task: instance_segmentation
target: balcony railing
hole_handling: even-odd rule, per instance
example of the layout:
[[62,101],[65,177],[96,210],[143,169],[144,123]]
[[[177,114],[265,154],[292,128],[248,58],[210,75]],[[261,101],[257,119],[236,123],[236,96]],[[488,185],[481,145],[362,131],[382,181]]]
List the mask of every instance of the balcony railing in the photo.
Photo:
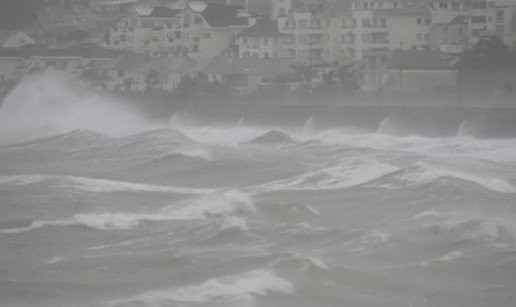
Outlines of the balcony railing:
[[363,42],[366,42],[364,43],[377,44],[389,44],[389,40],[387,39],[370,39]]
[[345,40],[341,40],[341,44],[354,44],[355,40],[352,40],[349,39]]
[[363,26],[365,27],[363,28],[387,28],[387,25],[385,24],[368,24]]

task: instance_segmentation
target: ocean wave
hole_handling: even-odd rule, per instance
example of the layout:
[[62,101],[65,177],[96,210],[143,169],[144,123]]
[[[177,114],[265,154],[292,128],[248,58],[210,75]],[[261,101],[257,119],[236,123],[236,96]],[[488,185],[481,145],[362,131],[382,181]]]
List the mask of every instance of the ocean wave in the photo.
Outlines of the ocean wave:
[[73,217],[65,219],[53,221],[34,221],[29,226],[10,229],[0,230],[0,233],[9,234],[26,232],[48,226],[68,226],[79,225],[98,230],[127,230],[139,225],[142,221],[152,221],[157,222],[162,221],[201,220],[215,216],[219,216],[223,218],[222,229],[233,228],[247,229],[245,221],[237,216],[256,213],[256,208],[254,203],[250,196],[237,190],[232,190],[221,193],[215,193],[206,195],[187,201],[183,208],[178,208],[178,204],[167,207],[158,212],[154,213],[86,213],[75,214]]
[[113,140],[113,138],[103,134],[88,130],[82,130],[74,130],[66,133],[55,135],[42,137],[26,141],[18,139],[1,146],[1,150],[19,150],[34,149],[57,148],[67,148],[71,149],[76,148],[83,148],[89,146],[102,144]]
[[263,185],[258,188],[266,191],[289,190],[327,190],[345,188],[362,184],[390,173],[400,168],[390,164],[380,163],[374,160],[360,159],[349,159],[342,161],[322,164],[314,167],[303,175],[297,176],[292,178],[275,181]]
[[459,232],[463,238],[468,238],[476,240],[485,240],[495,242],[516,243],[516,218],[510,215],[502,216],[483,216],[471,213],[451,212],[439,212],[435,210],[421,212],[413,217],[412,220],[428,220],[424,225],[431,228],[433,233],[439,234],[443,232]]
[[294,269],[298,271],[306,271],[310,269],[314,268],[322,270],[329,270],[329,266],[325,262],[319,258],[314,256],[310,256],[305,254],[296,252],[290,255],[289,257],[280,259],[273,264],[273,266],[283,269]]
[[110,306],[117,307],[121,307],[133,304],[141,304],[160,305],[178,303],[195,303],[199,304],[208,303],[242,303],[253,302],[256,297],[266,296],[270,293],[290,294],[294,292],[294,287],[290,282],[277,276],[274,272],[263,270],[255,270],[241,274],[222,277],[209,280],[201,284],[187,286],[174,289],[166,289],[146,292],[132,298],[111,302]]
[[282,131],[278,130],[272,130],[247,142],[244,143],[249,144],[290,144],[295,143],[295,140],[291,138],[288,134]]
[[461,181],[471,182],[479,185],[488,190],[501,193],[516,193],[516,187],[511,184],[509,180],[481,175],[477,175],[469,173],[437,168],[429,166],[423,163],[393,171],[379,178],[375,178],[363,185],[364,187],[385,188],[404,188],[417,185],[422,185],[432,183],[438,183],[450,186],[450,182],[443,181],[442,179],[449,178],[456,180],[455,183],[460,186]]
[[131,191],[136,192],[160,192],[167,193],[190,194],[200,194],[213,193],[215,189],[201,189],[178,187],[152,185],[109,180],[83,177],[68,176],[48,175],[36,174],[28,175],[4,176],[0,178],[0,184],[6,184],[18,186],[24,186],[48,181],[58,183],[60,187],[64,187],[69,186],[78,189],[90,192],[102,193]]

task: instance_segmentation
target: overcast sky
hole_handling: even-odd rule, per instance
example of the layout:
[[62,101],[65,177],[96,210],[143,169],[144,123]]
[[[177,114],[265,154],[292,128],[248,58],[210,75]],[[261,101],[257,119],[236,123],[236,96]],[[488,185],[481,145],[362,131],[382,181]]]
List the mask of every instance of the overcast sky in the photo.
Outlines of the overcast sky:
[[0,29],[13,29],[21,27],[30,24],[35,21],[36,17],[36,13],[39,6],[41,0],[0,0]]

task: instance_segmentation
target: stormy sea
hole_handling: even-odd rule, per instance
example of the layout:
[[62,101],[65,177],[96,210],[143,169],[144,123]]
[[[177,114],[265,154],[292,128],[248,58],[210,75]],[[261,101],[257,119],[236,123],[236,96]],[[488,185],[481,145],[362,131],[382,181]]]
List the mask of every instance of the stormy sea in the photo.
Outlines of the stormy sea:
[[303,121],[272,125],[250,122],[243,116],[232,121],[204,124],[193,115],[178,111],[166,121],[156,122],[119,103],[69,87],[66,83],[46,78],[24,81],[6,99],[0,111],[0,307],[123,307],[254,306],[316,307],[332,306],[395,307],[516,307],[516,139],[475,138],[461,125],[449,138],[390,133],[392,122],[387,118],[378,124],[376,131],[363,131],[355,127],[343,125],[321,129],[324,119],[306,115]]

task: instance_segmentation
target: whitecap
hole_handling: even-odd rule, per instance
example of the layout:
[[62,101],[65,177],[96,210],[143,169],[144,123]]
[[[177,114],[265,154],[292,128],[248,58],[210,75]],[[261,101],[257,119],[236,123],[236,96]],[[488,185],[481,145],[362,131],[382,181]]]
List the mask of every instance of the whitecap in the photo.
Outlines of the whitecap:
[[123,306],[127,304],[161,305],[179,303],[192,303],[197,304],[214,302],[225,303],[239,303],[253,302],[256,297],[265,296],[269,293],[291,294],[294,290],[293,285],[288,281],[279,277],[271,271],[261,270],[255,270],[241,274],[222,277],[209,280],[201,284],[192,285],[173,289],[166,289],[146,292],[132,298],[111,302],[109,306]]

